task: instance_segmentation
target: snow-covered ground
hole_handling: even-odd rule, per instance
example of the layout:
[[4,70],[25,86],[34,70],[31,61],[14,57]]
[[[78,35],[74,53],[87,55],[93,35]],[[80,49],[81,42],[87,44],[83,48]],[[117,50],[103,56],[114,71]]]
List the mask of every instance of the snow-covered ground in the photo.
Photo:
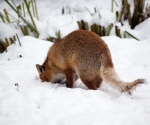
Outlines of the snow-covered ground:
[[[66,88],[64,84],[54,84],[46,82],[42,82],[39,78],[38,73],[35,67],[35,64],[42,64],[47,54],[47,52],[52,43],[44,40],[48,35],[55,35],[56,31],[60,30],[63,37],[70,32],[77,29],[76,20],[85,19],[91,23],[98,21],[106,25],[112,21],[115,21],[113,13],[109,12],[111,4],[111,0],[92,0],[87,2],[84,0],[69,1],[71,0],[58,0],[57,2],[53,0],[48,1],[44,0],[37,2],[40,20],[36,22],[40,35],[39,39],[27,36],[23,38],[20,31],[0,23],[1,28],[0,31],[0,38],[5,38],[5,36],[11,36],[15,32],[19,33],[22,46],[20,47],[18,42],[8,47],[8,52],[0,53],[0,125],[150,125],[150,87],[149,83],[150,79],[150,46],[149,27],[150,19],[135,28],[135,30],[131,32],[141,39],[139,42],[133,39],[121,39],[112,35],[112,36],[102,38],[108,45],[110,49],[115,67],[118,74],[124,81],[132,81],[138,78],[143,78],[147,80],[147,84],[139,86],[134,92],[132,96],[127,95],[122,93],[122,94],[111,88],[105,83],[103,83],[99,90],[88,90],[79,79],[75,84],[73,89]],[[94,11],[93,7],[98,6],[101,10],[101,16],[107,17],[99,21],[97,15],[91,16],[84,7],[85,6]],[[61,15],[61,9],[67,5],[72,8],[72,14]],[[0,5],[0,10],[5,7],[9,7],[2,1]],[[121,28],[130,31],[128,26],[126,25]]]

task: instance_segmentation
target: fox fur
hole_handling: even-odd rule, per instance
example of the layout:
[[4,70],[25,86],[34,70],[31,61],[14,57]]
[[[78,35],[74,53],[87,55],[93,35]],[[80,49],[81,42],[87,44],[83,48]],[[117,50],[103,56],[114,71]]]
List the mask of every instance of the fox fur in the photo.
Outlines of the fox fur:
[[40,78],[42,81],[53,82],[58,82],[62,83],[66,82],[66,86],[70,88],[73,88],[75,80],[76,81],[79,77],[85,85],[90,89],[97,90],[95,89],[99,88],[102,82],[103,81],[111,86],[121,92],[126,92],[129,94],[131,94],[135,88],[139,85],[144,83],[144,79],[138,79],[132,82],[125,82],[120,79],[115,70],[110,51],[106,43],[96,34],[92,32],[84,30],[78,30],[71,33],[62,39],[55,42],[49,50],[46,59],[42,65],[36,64],[36,67],[39,73]]

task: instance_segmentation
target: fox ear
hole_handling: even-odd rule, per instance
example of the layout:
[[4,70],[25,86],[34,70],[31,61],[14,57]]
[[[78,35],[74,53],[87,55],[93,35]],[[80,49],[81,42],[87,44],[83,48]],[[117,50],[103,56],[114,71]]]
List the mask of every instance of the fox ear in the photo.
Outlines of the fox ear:
[[40,74],[44,73],[44,69],[43,66],[42,66],[38,64],[36,64],[36,67],[39,74]]

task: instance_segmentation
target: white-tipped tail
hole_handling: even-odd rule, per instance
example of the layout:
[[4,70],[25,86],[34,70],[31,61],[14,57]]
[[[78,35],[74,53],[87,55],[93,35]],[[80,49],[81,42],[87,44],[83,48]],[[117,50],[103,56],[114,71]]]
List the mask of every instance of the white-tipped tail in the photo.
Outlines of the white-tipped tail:
[[100,71],[101,76],[104,82],[108,83],[109,85],[121,92],[126,92],[131,95],[133,91],[138,85],[145,83],[145,80],[143,79],[138,79],[132,82],[125,82],[120,79],[117,74],[114,68],[113,67],[111,68],[101,68]]

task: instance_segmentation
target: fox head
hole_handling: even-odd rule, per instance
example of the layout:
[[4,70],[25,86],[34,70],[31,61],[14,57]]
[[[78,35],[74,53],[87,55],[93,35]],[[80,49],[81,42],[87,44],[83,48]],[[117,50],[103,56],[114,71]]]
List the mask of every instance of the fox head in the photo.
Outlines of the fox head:
[[51,81],[51,76],[48,72],[47,74],[47,70],[46,72],[44,66],[37,64],[36,63],[36,67],[39,74],[39,76],[43,83],[44,82],[46,81],[49,82]]
[[39,74],[39,76],[42,81],[42,82],[46,82],[59,83],[65,83],[66,82],[66,78],[65,75],[59,72],[53,71],[50,67],[47,69],[45,69],[45,67],[41,65],[37,64],[36,63],[36,67]]

